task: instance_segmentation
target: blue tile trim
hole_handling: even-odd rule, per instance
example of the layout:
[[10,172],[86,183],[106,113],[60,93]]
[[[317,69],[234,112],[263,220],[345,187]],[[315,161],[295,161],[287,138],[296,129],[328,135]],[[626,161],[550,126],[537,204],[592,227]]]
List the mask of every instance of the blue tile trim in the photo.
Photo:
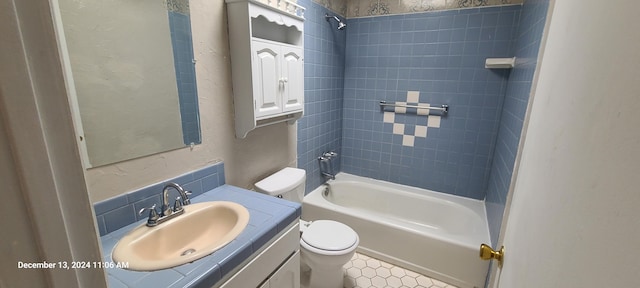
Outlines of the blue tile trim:
[[94,204],[94,208],[96,215],[99,231],[101,236],[112,232],[137,221],[146,218],[146,215],[137,216],[137,211],[145,207],[149,207],[155,203],[159,208],[161,205],[160,193],[165,183],[170,182],[176,182],[185,188],[193,192],[192,198],[202,194],[225,184],[224,173],[224,163],[220,162],[215,164],[160,182]]
[[123,283],[112,276],[108,276],[108,287],[113,288],[127,288],[127,286]]
[[184,277],[183,275],[173,270],[162,270],[162,271],[151,273],[134,283],[134,287],[163,287],[170,286],[176,283]]
[[100,235],[108,234],[106,232],[106,228],[104,220],[104,216],[102,215],[97,217],[97,222],[99,230]]

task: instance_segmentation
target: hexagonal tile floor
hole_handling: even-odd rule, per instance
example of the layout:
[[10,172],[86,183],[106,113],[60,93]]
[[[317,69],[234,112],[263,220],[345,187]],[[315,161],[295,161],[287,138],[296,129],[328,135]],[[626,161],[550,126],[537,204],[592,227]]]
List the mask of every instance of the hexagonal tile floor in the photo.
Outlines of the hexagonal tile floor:
[[344,266],[345,271],[344,288],[361,288],[378,287],[385,288],[389,287],[410,288],[457,288],[448,284],[402,268],[368,256],[359,253],[355,253],[351,260]]

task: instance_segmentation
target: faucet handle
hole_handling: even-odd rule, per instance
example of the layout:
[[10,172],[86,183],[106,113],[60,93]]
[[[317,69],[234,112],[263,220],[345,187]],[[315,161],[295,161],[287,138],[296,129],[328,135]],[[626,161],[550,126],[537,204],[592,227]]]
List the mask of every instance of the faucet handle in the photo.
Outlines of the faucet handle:
[[191,204],[191,202],[188,196],[192,195],[192,191],[185,191],[185,195],[186,195],[185,199],[182,199],[182,203],[183,205],[187,205]]
[[[150,207],[146,207],[139,210],[138,215],[142,215],[143,212],[147,210],[150,210],[150,213],[152,213],[154,210],[155,212],[156,204],[154,204]],[[153,211],[151,211],[152,209]]]
[[331,158],[336,157],[339,155],[334,151],[327,151],[322,154],[323,157],[331,159]]
[[149,210],[149,216],[147,222],[149,224],[156,224],[157,220],[160,218],[155,208],[156,208],[156,204],[155,204],[150,207],[142,208],[138,213],[138,215],[142,215],[143,212],[147,210]]
[[183,209],[181,199],[180,197],[176,197],[174,204],[173,211],[173,212],[177,212]]

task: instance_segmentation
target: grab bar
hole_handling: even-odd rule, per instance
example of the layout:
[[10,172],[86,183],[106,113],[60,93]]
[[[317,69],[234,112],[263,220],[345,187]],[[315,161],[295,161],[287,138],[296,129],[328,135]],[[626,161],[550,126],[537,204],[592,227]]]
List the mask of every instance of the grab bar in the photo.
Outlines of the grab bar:
[[386,106],[394,107],[409,108],[425,109],[442,111],[444,113],[448,113],[449,109],[449,105],[445,104],[439,106],[441,107],[427,106],[410,105],[404,104],[388,103],[385,101],[379,101],[379,104],[382,108]]

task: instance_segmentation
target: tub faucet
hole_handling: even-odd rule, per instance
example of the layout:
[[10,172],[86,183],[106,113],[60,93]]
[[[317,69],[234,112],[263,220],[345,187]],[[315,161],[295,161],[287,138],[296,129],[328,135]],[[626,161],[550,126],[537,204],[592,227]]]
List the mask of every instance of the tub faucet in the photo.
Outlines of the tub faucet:
[[329,152],[324,152],[318,159],[320,166],[320,171],[322,176],[328,179],[335,180],[334,164],[335,163],[331,161],[339,155],[336,152],[332,151],[327,151]]
[[331,167],[331,158],[322,156],[318,158],[318,159],[320,163],[320,167],[321,175],[326,178],[328,179],[335,180],[335,176],[333,173],[329,172],[332,168],[327,168],[327,166]]

